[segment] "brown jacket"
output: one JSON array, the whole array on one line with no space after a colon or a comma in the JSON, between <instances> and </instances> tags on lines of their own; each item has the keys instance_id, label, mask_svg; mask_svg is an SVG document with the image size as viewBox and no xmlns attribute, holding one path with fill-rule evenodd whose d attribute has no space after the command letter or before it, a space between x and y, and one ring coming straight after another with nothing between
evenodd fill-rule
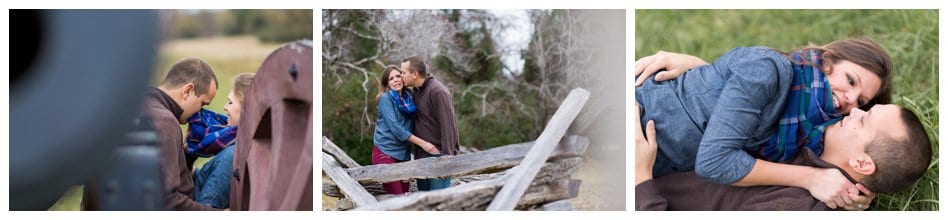
<instances>
[{"instance_id":1,"label":"brown jacket","mask_svg":"<svg viewBox=\"0 0 948 220\"><path fill-rule=\"evenodd\" d=\"M453 106L453 98L449 90L439 81L431 76L427 76L424 84L415 91L415 97L417 113L413 120L414 124L413 134L418 137L433 144L440 150L443 155L456 155L459 147L459 137L455 113ZM416 158L422 158L428 156L427 152L420 150L415 150L415 154Z\"/></svg>"},{"instance_id":2,"label":"brown jacket","mask_svg":"<svg viewBox=\"0 0 948 220\"><path fill-rule=\"evenodd\" d=\"M780 186L765 186L743 187L717 184L699 177L693 172L675 173L642 182L635 187L635 205L637 211L678 210L822 210L832 210L823 203L811 196L806 189L796 187ZM804 149L790 164L810 166L821 168L839 168L822 160L808 149ZM855 182L852 177L843 172L851 182Z\"/></svg>"},{"instance_id":3,"label":"brown jacket","mask_svg":"<svg viewBox=\"0 0 948 220\"><path fill-rule=\"evenodd\" d=\"M194 202L194 185L191 172L187 167L184 150L184 141L178 118L184 111L167 94L156 88L152 88L145 99L143 110L152 120L158 137L158 144L161 150L164 181L164 189L165 208L169 210L195 210L199 211L220 210L204 205Z\"/></svg>"}]
</instances>

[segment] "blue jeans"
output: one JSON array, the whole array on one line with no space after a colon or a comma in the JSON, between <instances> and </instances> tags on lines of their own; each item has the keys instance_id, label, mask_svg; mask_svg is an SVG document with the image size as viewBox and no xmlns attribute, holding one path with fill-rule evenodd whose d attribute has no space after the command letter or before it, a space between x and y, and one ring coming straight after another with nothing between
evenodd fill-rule
<instances>
[{"instance_id":1,"label":"blue jeans","mask_svg":"<svg viewBox=\"0 0 948 220\"><path fill-rule=\"evenodd\" d=\"M447 188L450 187L451 181L451 177L446 177L444 178L440 178L418 179L417 182L417 186L419 191L428 191Z\"/></svg>"},{"instance_id":2,"label":"blue jeans","mask_svg":"<svg viewBox=\"0 0 948 220\"><path fill-rule=\"evenodd\" d=\"M200 169L195 171L194 175L195 189L195 198L196 202L214 207L215 208L229 208L229 199L231 179L230 179L233 161L234 145L230 145L220 152Z\"/></svg>"},{"instance_id":3,"label":"blue jeans","mask_svg":"<svg viewBox=\"0 0 948 220\"><path fill-rule=\"evenodd\" d=\"M447 188L451 185L451 177L445 177L443 178L439 178L417 179L417 185L418 191L428 191ZM439 157L442 155L430 155L430 157Z\"/></svg>"}]
</instances>

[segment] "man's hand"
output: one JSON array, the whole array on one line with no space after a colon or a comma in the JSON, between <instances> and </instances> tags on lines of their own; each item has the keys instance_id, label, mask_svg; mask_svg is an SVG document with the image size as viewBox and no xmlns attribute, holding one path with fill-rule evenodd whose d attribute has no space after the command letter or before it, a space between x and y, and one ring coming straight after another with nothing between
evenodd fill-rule
<instances>
[{"instance_id":1,"label":"man's hand","mask_svg":"<svg viewBox=\"0 0 948 220\"><path fill-rule=\"evenodd\" d=\"M854 193L858 195L858 189L837 169L818 169L811 178L810 177L806 188L813 197L824 203L830 208L834 209L846 206L846 204L855 204L849 195Z\"/></svg>"},{"instance_id":2,"label":"man's hand","mask_svg":"<svg viewBox=\"0 0 948 220\"><path fill-rule=\"evenodd\" d=\"M635 134L635 170L635 184L637 185L647 180L652 179L652 171L657 153L657 142L654 121L649 120L647 125L645 131L634 132ZM633 117L633 123L637 128L641 128L640 115L639 111L640 107L636 101Z\"/></svg>"},{"instance_id":3,"label":"man's hand","mask_svg":"<svg viewBox=\"0 0 948 220\"><path fill-rule=\"evenodd\" d=\"M708 63L697 57L685 54L672 53L670 52L660 51L653 55L641 58L635 62L634 71L636 78L635 86L637 87L643 84L652 74L656 74L658 72L655 78L656 81L662 81L670 79L674 79L689 69ZM660 70L666 70L660 72Z\"/></svg>"}]
</instances>

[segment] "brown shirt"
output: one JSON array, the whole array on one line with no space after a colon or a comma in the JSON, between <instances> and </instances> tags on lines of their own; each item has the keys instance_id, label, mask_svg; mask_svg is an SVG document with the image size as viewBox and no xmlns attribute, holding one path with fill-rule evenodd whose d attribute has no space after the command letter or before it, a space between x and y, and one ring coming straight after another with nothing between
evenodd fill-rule
<instances>
[{"instance_id":1,"label":"brown shirt","mask_svg":"<svg viewBox=\"0 0 948 220\"><path fill-rule=\"evenodd\" d=\"M457 154L458 150L459 135L453 105L453 98L449 90L439 81L431 76L428 76L423 85L415 91L415 97L417 113L413 120L414 124L413 134L418 137L435 145L443 155L453 155ZM427 152L420 150L415 150L415 154L416 158L422 158L428 156Z\"/></svg>"},{"instance_id":2,"label":"brown shirt","mask_svg":"<svg viewBox=\"0 0 948 220\"><path fill-rule=\"evenodd\" d=\"M156 88L152 88L145 100L143 111L152 119L158 138L158 143L162 157L162 172L164 176L164 189L165 208L169 210L194 210L199 211L220 210L204 205L194 202L194 185L191 172L187 167L184 150L184 141L178 119L183 111L167 94Z\"/></svg>"},{"instance_id":3,"label":"brown shirt","mask_svg":"<svg viewBox=\"0 0 948 220\"><path fill-rule=\"evenodd\" d=\"M780 186L765 186L743 187L717 184L699 177L693 172L675 173L648 180L637 185L635 189L635 205L637 211L678 210L767 210L771 211L780 210L832 210L823 203L811 196L806 189L796 187ZM804 149L790 164L810 166L821 168L839 168L820 159L810 149ZM855 182L844 170L843 173L851 182Z\"/></svg>"}]
</instances>

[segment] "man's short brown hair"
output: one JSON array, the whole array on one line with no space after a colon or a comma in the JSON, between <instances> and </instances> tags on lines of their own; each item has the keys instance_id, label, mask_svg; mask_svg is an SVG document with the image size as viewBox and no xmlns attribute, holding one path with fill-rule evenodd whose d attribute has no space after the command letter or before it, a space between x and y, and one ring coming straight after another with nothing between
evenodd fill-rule
<instances>
[{"instance_id":1,"label":"man's short brown hair","mask_svg":"<svg viewBox=\"0 0 948 220\"><path fill-rule=\"evenodd\" d=\"M402 63L408 62L409 64L408 69L408 73L404 73L406 74L417 71L422 77L426 77L427 75L426 65L420 57L416 56L413 56L403 59Z\"/></svg>"},{"instance_id":2,"label":"man's short brown hair","mask_svg":"<svg viewBox=\"0 0 948 220\"><path fill-rule=\"evenodd\" d=\"M908 188L925 174L931 161L932 151L928 135L923 125L915 113L910 110L900 107L900 116L906 128L907 137L891 137L881 133L867 145L866 152L873 160L876 167L875 172L861 181L870 190L877 193L887 193L898 192Z\"/></svg>"},{"instance_id":3,"label":"man's short brown hair","mask_svg":"<svg viewBox=\"0 0 948 220\"><path fill-rule=\"evenodd\" d=\"M175 63L168 72L161 85L170 88L178 88L188 83L193 83L195 91L199 95L208 93L212 80L215 85L219 85L213 70L209 64L200 58L185 58Z\"/></svg>"}]
</instances>

